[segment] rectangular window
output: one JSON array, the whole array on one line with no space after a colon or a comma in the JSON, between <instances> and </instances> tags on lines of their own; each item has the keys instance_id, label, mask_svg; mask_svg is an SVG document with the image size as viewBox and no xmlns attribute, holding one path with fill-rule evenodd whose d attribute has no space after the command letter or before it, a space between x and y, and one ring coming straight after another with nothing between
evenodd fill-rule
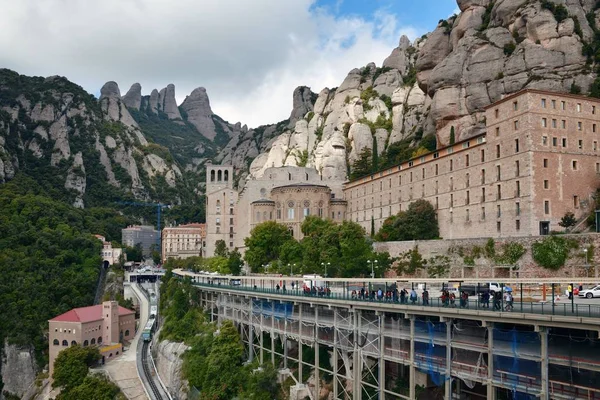
<instances>
[{"instance_id":1,"label":"rectangular window","mask_svg":"<svg viewBox=\"0 0 600 400\"><path fill-rule=\"evenodd\" d=\"M544 158L543 161L543 168L548 168L548 159Z\"/></svg>"},{"instance_id":2,"label":"rectangular window","mask_svg":"<svg viewBox=\"0 0 600 400\"><path fill-rule=\"evenodd\" d=\"M497 231L497 232L501 232L501 221L497 221L496 225Z\"/></svg>"},{"instance_id":3,"label":"rectangular window","mask_svg":"<svg viewBox=\"0 0 600 400\"><path fill-rule=\"evenodd\" d=\"M561 101L561 109L564 110L566 109L566 103L565 101Z\"/></svg>"},{"instance_id":4,"label":"rectangular window","mask_svg":"<svg viewBox=\"0 0 600 400\"><path fill-rule=\"evenodd\" d=\"M550 212L550 202L546 200L545 202L544 200L544 212L545 214L549 214Z\"/></svg>"},{"instance_id":5,"label":"rectangular window","mask_svg":"<svg viewBox=\"0 0 600 400\"><path fill-rule=\"evenodd\" d=\"M303 211L303 215L305 218L310 215L310 208L304 208Z\"/></svg>"},{"instance_id":6,"label":"rectangular window","mask_svg":"<svg viewBox=\"0 0 600 400\"><path fill-rule=\"evenodd\" d=\"M435 199L435 209L437 210L439 207L439 199L437 196Z\"/></svg>"},{"instance_id":7,"label":"rectangular window","mask_svg":"<svg viewBox=\"0 0 600 400\"><path fill-rule=\"evenodd\" d=\"M485 207L481 207L481 219L484 220L485 220L486 215L485 211Z\"/></svg>"},{"instance_id":8,"label":"rectangular window","mask_svg":"<svg viewBox=\"0 0 600 400\"><path fill-rule=\"evenodd\" d=\"M413 180L413 173L411 170L410 175L410 179L409 179L412 184Z\"/></svg>"},{"instance_id":9,"label":"rectangular window","mask_svg":"<svg viewBox=\"0 0 600 400\"><path fill-rule=\"evenodd\" d=\"M481 152L481 162L485 162L485 150L482 149Z\"/></svg>"},{"instance_id":10,"label":"rectangular window","mask_svg":"<svg viewBox=\"0 0 600 400\"><path fill-rule=\"evenodd\" d=\"M567 140L566 138L562 138L562 147L565 147L566 149L567 145Z\"/></svg>"},{"instance_id":11,"label":"rectangular window","mask_svg":"<svg viewBox=\"0 0 600 400\"><path fill-rule=\"evenodd\" d=\"M498 165L496 167L496 176L497 174L496 180L499 181L501 180L501 167L502 166Z\"/></svg>"},{"instance_id":12,"label":"rectangular window","mask_svg":"<svg viewBox=\"0 0 600 400\"><path fill-rule=\"evenodd\" d=\"M553 110L554 109L556 109L556 100L551 100Z\"/></svg>"},{"instance_id":13,"label":"rectangular window","mask_svg":"<svg viewBox=\"0 0 600 400\"><path fill-rule=\"evenodd\" d=\"M545 189L549 189L549 180L544 180L543 183L543 188Z\"/></svg>"},{"instance_id":14,"label":"rectangular window","mask_svg":"<svg viewBox=\"0 0 600 400\"><path fill-rule=\"evenodd\" d=\"M581 150L583 147L583 140L578 140L578 148Z\"/></svg>"},{"instance_id":15,"label":"rectangular window","mask_svg":"<svg viewBox=\"0 0 600 400\"><path fill-rule=\"evenodd\" d=\"M453 177L450 177L449 190L452 191L454 190L453 183Z\"/></svg>"},{"instance_id":16,"label":"rectangular window","mask_svg":"<svg viewBox=\"0 0 600 400\"><path fill-rule=\"evenodd\" d=\"M497 200L501 200L502 197L501 192L501 186L499 183L497 186Z\"/></svg>"},{"instance_id":17,"label":"rectangular window","mask_svg":"<svg viewBox=\"0 0 600 400\"><path fill-rule=\"evenodd\" d=\"M466 175L466 187L468 188L470 185L470 175L468 172Z\"/></svg>"},{"instance_id":18,"label":"rectangular window","mask_svg":"<svg viewBox=\"0 0 600 400\"><path fill-rule=\"evenodd\" d=\"M572 163L572 168L573 170L577 170L578 166L578 162L575 160L573 160Z\"/></svg>"},{"instance_id":19,"label":"rectangular window","mask_svg":"<svg viewBox=\"0 0 600 400\"><path fill-rule=\"evenodd\" d=\"M557 145L557 139L558 138L554 137L552 139L552 144L555 148Z\"/></svg>"},{"instance_id":20,"label":"rectangular window","mask_svg":"<svg viewBox=\"0 0 600 400\"><path fill-rule=\"evenodd\" d=\"M462 148L465 149L470 147L470 143L468 140L466 143L465 141L462 145Z\"/></svg>"},{"instance_id":21,"label":"rectangular window","mask_svg":"<svg viewBox=\"0 0 600 400\"><path fill-rule=\"evenodd\" d=\"M520 220L516 220L515 223L515 227L518 232L520 229Z\"/></svg>"},{"instance_id":22,"label":"rectangular window","mask_svg":"<svg viewBox=\"0 0 600 400\"><path fill-rule=\"evenodd\" d=\"M499 143L496 147L496 157L499 158L500 158L501 150L500 152L500 147Z\"/></svg>"},{"instance_id":23,"label":"rectangular window","mask_svg":"<svg viewBox=\"0 0 600 400\"><path fill-rule=\"evenodd\" d=\"M580 122L577 122L577 129L578 131L582 131L582 122L578 121Z\"/></svg>"},{"instance_id":24,"label":"rectangular window","mask_svg":"<svg viewBox=\"0 0 600 400\"><path fill-rule=\"evenodd\" d=\"M501 216L501 206L499 205L497 205L497 218L500 218Z\"/></svg>"},{"instance_id":25,"label":"rectangular window","mask_svg":"<svg viewBox=\"0 0 600 400\"><path fill-rule=\"evenodd\" d=\"M435 175L437 176L439 172L439 168L438 164L435 164Z\"/></svg>"},{"instance_id":26,"label":"rectangular window","mask_svg":"<svg viewBox=\"0 0 600 400\"><path fill-rule=\"evenodd\" d=\"M548 137L546 136L542 136L542 145L547 146L548 142Z\"/></svg>"},{"instance_id":27,"label":"rectangular window","mask_svg":"<svg viewBox=\"0 0 600 400\"><path fill-rule=\"evenodd\" d=\"M596 114L596 106L592 106L592 114Z\"/></svg>"},{"instance_id":28,"label":"rectangular window","mask_svg":"<svg viewBox=\"0 0 600 400\"><path fill-rule=\"evenodd\" d=\"M517 120L515 120L513 124L514 126L514 130L518 130L519 128L519 121Z\"/></svg>"},{"instance_id":29,"label":"rectangular window","mask_svg":"<svg viewBox=\"0 0 600 400\"><path fill-rule=\"evenodd\" d=\"M499 109L495 109L494 113L495 111L495 118L498 118L499 116Z\"/></svg>"},{"instance_id":30,"label":"rectangular window","mask_svg":"<svg viewBox=\"0 0 600 400\"><path fill-rule=\"evenodd\" d=\"M485 169L482 169L481 172L481 184L485 184L486 179L485 174Z\"/></svg>"},{"instance_id":31,"label":"rectangular window","mask_svg":"<svg viewBox=\"0 0 600 400\"><path fill-rule=\"evenodd\" d=\"M436 179L435 184L435 194L438 194L438 182Z\"/></svg>"},{"instance_id":32,"label":"rectangular window","mask_svg":"<svg viewBox=\"0 0 600 400\"><path fill-rule=\"evenodd\" d=\"M452 171L453 171L453 160L450 160L449 162L450 166L449 164L449 170Z\"/></svg>"},{"instance_id":33,"label":"rectangular window","mask_svg":"<svg viewBox=\"0 0 600 400\"><path fill-rule=\"evenodd\" d=\"M435 159L439 158L439 152L435 152L433 155L434 160Z\"/></svg>"},{"instance_id":34,"label":"rectangular window","mask_svg":"<svg viewBox=\"0 0 600 400\"><path fill-rule=\"evenodd\" d=\"M577 103L577 112L581 112L582 108L581 103Z\"/></svg>"},{"instance_id":35,"label":"rectangular window","mask_svg":"<svg viewBox=\"0 0 600 400\"><path fill-rule=\"evenodd\" d=\"M515 139L515 153L518 153L519 151L519 139Z\"/></svg>"},{"instance_id":36,"label":"rectangular window","mask_svg":"<svg viewBox=\"0 0 600 400\"><path fill-rule=\"evenodd\" d=\"M557 128L557 121L556 119L552 119L552 128Z\"/></svg>"},{"instance_id":37,"label":"rectangular window","mask_svg":"<svg viewBox=\"0 0 600 400\"><path fill-rule=\"evenodd\" d=\"M574 208L579 208L579 197L576 195L574 195L573 198L573 204Z\"/></svg>"},{"instance_id":38,"label":"rectangular window","mask_svg":"<svg viewBox=\"0 0 600 400\"><path fill-rule=\"evenodd\" d=\"M518 202L515 203L516 208L515 212L516 216L520 216L520 203Z\"/></svg>"},{"instance_id":39,"label":"rectangular window","mask_svg":"<svg viewBox=\"0 0 600 400\"><path fill-rule=\"evenodd\" d=\"M561 127L562 129L566 129L567 128L567 124L566 120L562 120L561 123Z\"/></svg>"},{"instance_id":40,"label":"rectangular window","mask_svg":"<svg viewBox=\"0 0 600 400\"><path fill-rule=\"evenodd\" d=\"M495 134L497 138L500 134L500 128L498 127L495 128Z\"/></svg>"},{"instance_id":41,"label":"rectangular window","mask_svg":"<svg viewBox=\"0 0 600 400\"><path fill-rule=\"evenodd\" d=\"M520 176L520 163L517 159L517 161L515 161L515 176L518 177Z\"/></svg>"},{"instance_id":42,"label":"rectangular window","mask_svg":"<svg viewBox=\"0 0 600 400\"><path fill-rule=\"evenodd\" d=\"M593 124L592 127L592 132L595 133L596 133L596 124Z\"/></svg>"},{"instance_id":43,"label":"rectangular window","mask_svg":"<svg viewBox=\"0 0 600 400\"><path fill-rule=\"evenodd\" d=\"M425 179L425 168L422 168L422 179Z\"/></svg>"},{"instance_id":44,"label":"rectangular window","mask_svg":"<svg viewBox=\"0 0 600 400\"><path fill-rule=\"evenodd\" d=\"M293 208L288 208L288 220L294 220L295 216L295 209Z\"/></svg>"},{"instance_id":45,"label":"rectangular window","mask_svg":"<svg viewBox=\"0 0 600 400\"><path fill-rule=\"evenodd\" d=\"M521 190L520 181L516 181L516 197L520 197L521 195Z\"/></svg>"},{"instance_id":46,"label":"rectangular window","mask_svg":"<svg viewBox=\"0 0 600 400\"><path fill-rule=\"evenodd\" d=\"M513 104L513 108L515 111L518 110L518 101L514 101Z\"/></svg>"},{"instance_id":47,"label":"rectangular window","mask_svg":"<svg viewBox=\"0 0 600 400\"><path fill-rule=\"evenodd\" d=\"M453 194L450 194L450 207L453 207L454 199L454 198Z\"/></svg>"},{"instance_id":48,"label":"rectangular window","mask_svg":"<svg viewBox=\"0 0 600 400\"><path fill-rule=\"evenodd\" d=\"M280 220L281 220L282 216L282 212L281 209L278 209L277 212L277 219Z\"/></svg>"},{"instance_id":49,"label":"rectangular window","mask_svg":"<svg viewBox=\"0 0 600 400\"><path fill-rule=\"evenodd\" d=\"M468 205L470 204L470 191L467 190L466 193L466 197L465 204Z\"/></svg>"},{"instance_id":50,"label":"rectangular window","mask_svg":"<svg viewBox=\"0 0 600 400\"><path fill-rule=\"evenodd\" d=\"M542 108L546 108L546 99L544 98L541 99L541 104Z\"/></svg>"},{"instance_id":51,"label":"rectangular window","mask_svg":"<svg viewBox=\"0 0 600 400\"><path fill-rule=\"evenodd\" d=\"M454 149L453 147L448 147L447 150L447 154L452 154Z\"/></svg>"},{"instance_id":52,"label":"rectangular window","mask_svg":"<svg viewBox=\"0 0 600 400\"><path fill-rule=\"evenodd\" d=\"M469 222L470 220L469 209L466 209L466 221Z\"/></svg>"},{"instance_id":53,"label":"rectangular window","mask_svg":"<svg viewBox=\"0 0 600 400\"><path fill-rule=\"evenodd\" d=\"M469 154L465 155L465 166L468 167L469 165L469 155L467 155Z\"/></svg>"},{"instance_id":54,"label":"rectangular window","mask_svg":"<svg viewBox=\"0 0 600 400\"><path fill-rule=\"evenodd\" d=\"M484 203L486 200L486 189L484 188L482 188L481 202Z\"/></svg>"},{"instance_id":55,"label":"rectangular window","mask_svg":"<svg viewBox=\"0 0 600 400\"><path fill-rule=\"evenodd\" d=\"M547 128L547 120L546 118L542 118L542 126L543 128Z\"/></svg>"}]
</instances>

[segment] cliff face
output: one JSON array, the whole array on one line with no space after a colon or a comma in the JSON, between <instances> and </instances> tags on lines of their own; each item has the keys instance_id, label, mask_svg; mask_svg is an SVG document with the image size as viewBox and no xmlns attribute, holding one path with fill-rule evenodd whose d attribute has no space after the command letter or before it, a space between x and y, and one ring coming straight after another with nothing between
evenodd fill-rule
<instances>
[{"instance_id":1,"label":"cliff face","mask_svg":"<svg viewBox=\"0 0 600 400\"><path fill-rule=\"evenodd\" d=\"M222 160L253 158L253 152L260 151L249 168L251 176L261 176L266 167L299 164L316 167L327 178L344 178L366 148L384 158L390 145L402 141L416 149L424 138L434 134L438 146L448 144L451 127L455 129L456 141L485 132L484 107L510 94L526 88L588 94L595 79L593 52L598 47L594 37L600 13L594 0L529 1L525 0L457 0L461 13L440 22L435 30L412 43L404 36L380 68L372 63L362 68L352 70L337 89L322 89L312 108L299 108L297 112L304 111L304 117L290 123L289 127L256 148L246 144L243 136L228 146L236 156L221 155Z\"/></svg>"},{"instance_id":2,"label":"cliff face","mask_svg":"<svg viewBox=\"0 0 600 400\"><path fill-rule=\"evenodd\" d=\"M15 395L21 398L29 391L35 380L38 370L36 362L32 350L27 348L22 348L5 343L1 353L0 374L4 386L2 390ZM0 400L2 397L2 393L0 393Z\"/></svg>"}]
</instances>

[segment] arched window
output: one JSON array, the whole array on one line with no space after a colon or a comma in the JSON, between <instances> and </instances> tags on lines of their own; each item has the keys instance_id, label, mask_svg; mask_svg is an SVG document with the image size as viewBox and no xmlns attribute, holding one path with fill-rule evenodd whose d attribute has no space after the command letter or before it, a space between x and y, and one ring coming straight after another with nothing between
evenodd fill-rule
<instances>
[{"instance_id":1,"label":"arched window","mask_svg":"<svg viewBox=\"0 0 600 400\"><path fill-rule=\"evenodd\" d=\"M71 344L72 346L77 345L77 343L74 339L72 342L71 340Z\"/></svg>"},{"instance_id":2,"label":"arched window","mask_svg":"<svg viewBox=\"0 0 600 400\"><path fill-rule=\"evenodd\" d=\"M130 335L130 331L128 330L125 331L125 336L129 336Z\"/></svg>"},{"instance_id":3,"label":"arched window","mask_svg":"<svg viewBox=\"0 0 600 400\"><path fill-rule=\"evenodd\" d=\"M95 338L92 338L91 341L91 345L95 345L96 343L96 342Z\"/></svg>"},{"instance_id":4,"label":"arched window","mask_svg":"<svg viewBox=\"0 0 600 400\"><path fill-rule=\"evenodd\" d=\"M226 170L224 172L224 180L227 181L228 181L229 177L229 172L230 171Z\"/></svg>"},{"instance_id":5,"label":"arched window","mask_svg":"<svg viewBox=\"0 0 600 400\"><path fill-rule=\"evenodd\" d=\"M102 337L98 337L97 342L99 344L103 343L102 342Z\"/></svg>"},{"instance_id":6,"label":"arched window","mask_svg":"<svg viewBox=\"0 0 600 400\"><path fill-rule=\"evenodd\" d=\"M68 341L67 340L63 340L62 342L62 346L68 346Z\"/></svg>"},{"instance_id":7,"label":"arched window","mask_svg":"<svg viewBox=\"0 0 600 400\"><path fill-rule=\"evenodd\" d=\"M211 170L210 174L210 178L211 182L214 182L215 180L215 171L213 170Z\"/></svg>"},{"instance_id":8,"label":"arched window","mask_svg":"<svg viewBox=\"0 0 600 400\"><path fill-rule=\"evenodd\" d=\"M220 182L222 181L222 171L220 170L218 170L217 175L217 181Z\"/></svg>"},{"instance_id":9,"label":"arched window","mask_svg":"<svg viewBox=\"0 0 600 400\"><path fill-rule=\"evenodd\" d=\"M117 350L116 355L119 355L119 351L118 352Z\"/></svg>"},{"instance_id":10,"label":"arched window","mask_svg":"<svg viewBox=\"0 0 600 400\"><path fill-rule=\"evenodd\" d=\"M83 345L85 347L87 347L89 344L88 340L84 340Z\"/></svg>"},{"instance_id":11,"label":"arched window","mask_svg":"<svg viewBox=\"0 0 600 400\"><path fill-rule=\"evenodd\" d=\"M58 339L54 339L53 344L54 345L56 346L59 345L59 340Z\"/></svg>"},{"instance_id":12,"label":"arched window","mask_svg":"<svg viewBox=\"0 0 600 400\"><path fill-rule=\"evenodd\" d=\"M111 353L110 352L109 357L112 357L113 355L113 353Z\"/></svg>"}]
</instances>

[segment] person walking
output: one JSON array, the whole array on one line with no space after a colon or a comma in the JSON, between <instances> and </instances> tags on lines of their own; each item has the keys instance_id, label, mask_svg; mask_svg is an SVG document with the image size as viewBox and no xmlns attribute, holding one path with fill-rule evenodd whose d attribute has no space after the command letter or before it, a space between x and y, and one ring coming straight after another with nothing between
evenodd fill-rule
<instances>
[{"instance_id":1,"label":"person walking","mask_svg":"<svg viewBox=\"0 0 600 400\"><path fill-rule=\"evenodd\" d=\"M400 302L401 304L405 304L406 302L406 295L407 293L405 289L403 288L400 293Z\"/></svg>"},{"instance_id":2,"label":"person walking","mask_svg":"<svg viewBox=\"0 0 600 400\"><path fill-rule=\"evenodd\" d=\"M410 298L411 302L413 305L417 302L418 298L417 294L414 288L411 289Z\"/></svg>"},{"instance_id":3,"label":"person walking","mask_svg":"<svg viewBox=\"0 0 600 400\"><path fill-rule=\"evenodd\" d=\"M422 294L422 298L423 304L424 306L429 305L429 294L427 290L425 289Z\"/></svg>"}]
</instances>

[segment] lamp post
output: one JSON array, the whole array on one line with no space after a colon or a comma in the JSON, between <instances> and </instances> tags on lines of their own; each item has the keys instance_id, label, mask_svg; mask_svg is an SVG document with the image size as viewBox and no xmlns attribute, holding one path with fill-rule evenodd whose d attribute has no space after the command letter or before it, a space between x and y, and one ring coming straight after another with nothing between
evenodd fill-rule
<instances>
[{"instance_id":1,"label":"lamp post","mask_svg":"<svg viewBox=\"0 0 600 400\"><path fill-rule=\"evenodd\" d=\"M327 267L331 265L330 262L324 263L323 261L321 264L324 268L324 276L326 279L327 275Z\"/></svg>"},{"instance_id":2,"label":"lamp post","mask_svg":"<svg viewBox=\"0 0 600 400\"><path fill-rule=\"evenodd\" d=\"M588 248L584 248L585 258L585 264L586 274L589 278L589 270L590 268L588 256Z\"/></svg>"},{"instance_id":3,"label":"lamp post","mask_svg":"<svg viewBox=\"0 0 600 400\"><path fill-rule=\"evenodd\" d=\"M288 263L288 267L290 268L290 276L293 276L293 268L297 265L294 263L295 264Z\"/></svg>"},{"instance_id":4,"label":"lamp post","mask_svg":"<svg viewBox=\"0 0 600 400\"><path fill-rule=\"evenodd\" d=\"M378 260L367 260L368 264L370 264L371 270L371 278L374 279L375 275L375 274L374 270L377 265Z\"/></svg>"}]
</instances>

